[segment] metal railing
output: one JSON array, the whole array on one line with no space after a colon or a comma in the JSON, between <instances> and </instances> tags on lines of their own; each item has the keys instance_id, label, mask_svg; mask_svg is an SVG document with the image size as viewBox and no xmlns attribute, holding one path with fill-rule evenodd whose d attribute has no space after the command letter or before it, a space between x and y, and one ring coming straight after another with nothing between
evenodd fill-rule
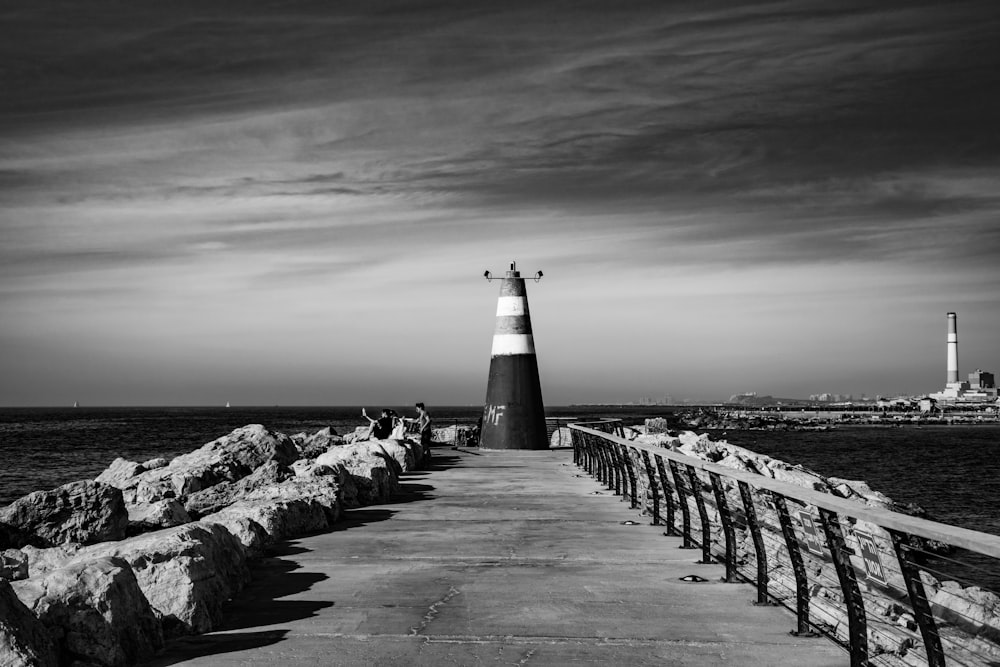
<instances>
[{"instance_id":1,"label":"metal railing","mask_svg":"<svg viewBox=\"0 0 1000 667\"><path fill-rule=\"evenodd\" d=\"M876 508L804 487L690 457L667 448L626 440L619 420L595 422L570 424L575 463L667 529L663 534L681 537L681 548L700 549L700 563L722 563L725 567L724 582L750 582L757 588L756 604L781 604L796 614L795 636L828 636L850 653L851 665L1000 665L1000 598L968 577L995 581L1000 573L1000 537ZM954 561L943 554L950 548L968 551L982 564L961 563L965 579L954 574Z\"/></svg>"}]
</instances>

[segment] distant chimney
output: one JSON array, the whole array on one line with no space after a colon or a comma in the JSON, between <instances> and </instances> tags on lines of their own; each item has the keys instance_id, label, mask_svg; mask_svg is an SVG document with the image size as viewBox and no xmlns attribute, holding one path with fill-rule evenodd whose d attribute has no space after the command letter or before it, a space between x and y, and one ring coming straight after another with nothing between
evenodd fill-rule
<instances>
[{"instance_id":1,"label":"distant chimney","mask_svg":"<svg viewBox=\"0 0 1000 667\"><path fill-rule=\"evenodd\" d=\"M947 384L955 384L959 382L958 352L957 335L957 315L954 311L947 313L948 326L947 343Z\"/></svg>"}]
</instances>

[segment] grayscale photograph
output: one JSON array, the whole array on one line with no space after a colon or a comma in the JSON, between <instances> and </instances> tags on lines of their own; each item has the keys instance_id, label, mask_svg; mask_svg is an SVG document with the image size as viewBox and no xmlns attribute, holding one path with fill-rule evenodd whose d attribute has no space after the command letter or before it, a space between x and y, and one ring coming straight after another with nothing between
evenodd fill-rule
<instances>
[{"instance_id":1,"label":"grayscale photograph","mask_svg":"<svg viewBox=\"0 0 1000 667\"><path fill-rule=\"evenodd\" d=\"M0 667L578 666L927 667L1000 665L1000 2L996 0L788 0L459 2L452 0L11 0L0 4Z\"/></svg>"}]
</instances>

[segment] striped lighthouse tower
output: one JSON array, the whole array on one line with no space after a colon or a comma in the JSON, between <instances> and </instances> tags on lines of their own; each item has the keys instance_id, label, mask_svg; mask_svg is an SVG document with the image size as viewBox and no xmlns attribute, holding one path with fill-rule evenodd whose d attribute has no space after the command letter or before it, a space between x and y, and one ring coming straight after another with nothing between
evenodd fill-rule
<instances>
[{"instance_id":1,"label":"striped lighthouse tower","mask_svg":"<svg viewBox=\"0 0 1000 667\"><path fill-rule=\"evenodd\" d=\"M525 281L512 263L501 283L496 315L496 322L480 442L481 447L489 449L518 449L537 450L549 448L540 383L527 299ZM539 271L536 278L542 277Z\"/></svg>"}]
</instances>

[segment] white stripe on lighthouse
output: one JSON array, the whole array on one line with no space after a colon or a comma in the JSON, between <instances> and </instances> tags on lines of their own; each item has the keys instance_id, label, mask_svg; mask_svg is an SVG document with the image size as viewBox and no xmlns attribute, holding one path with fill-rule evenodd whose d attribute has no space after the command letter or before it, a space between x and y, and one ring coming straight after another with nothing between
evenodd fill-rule
<instances>
[{"instance_id":1,"label":"white stripe on lighthouse","mask_svg":"<svg viewBox=\"0 0 1000 667\"><path fill-rule=\"evenodd\" d=\"M532 334L495 334L493 340L491 356L504 356L529 354L534 355L535 351Z\"/></svg>"},{"instance_id":2,"label":"white stripe on lighthouse","mask_svg":"<svg viewBox=\"0 0 1000 667\"><path fill-rule=\"evenodd\" d=\"M500 296L498 300L496 316L524 316L527 312L527 301L525 296Z\"/></svg>"}]
</instances>

